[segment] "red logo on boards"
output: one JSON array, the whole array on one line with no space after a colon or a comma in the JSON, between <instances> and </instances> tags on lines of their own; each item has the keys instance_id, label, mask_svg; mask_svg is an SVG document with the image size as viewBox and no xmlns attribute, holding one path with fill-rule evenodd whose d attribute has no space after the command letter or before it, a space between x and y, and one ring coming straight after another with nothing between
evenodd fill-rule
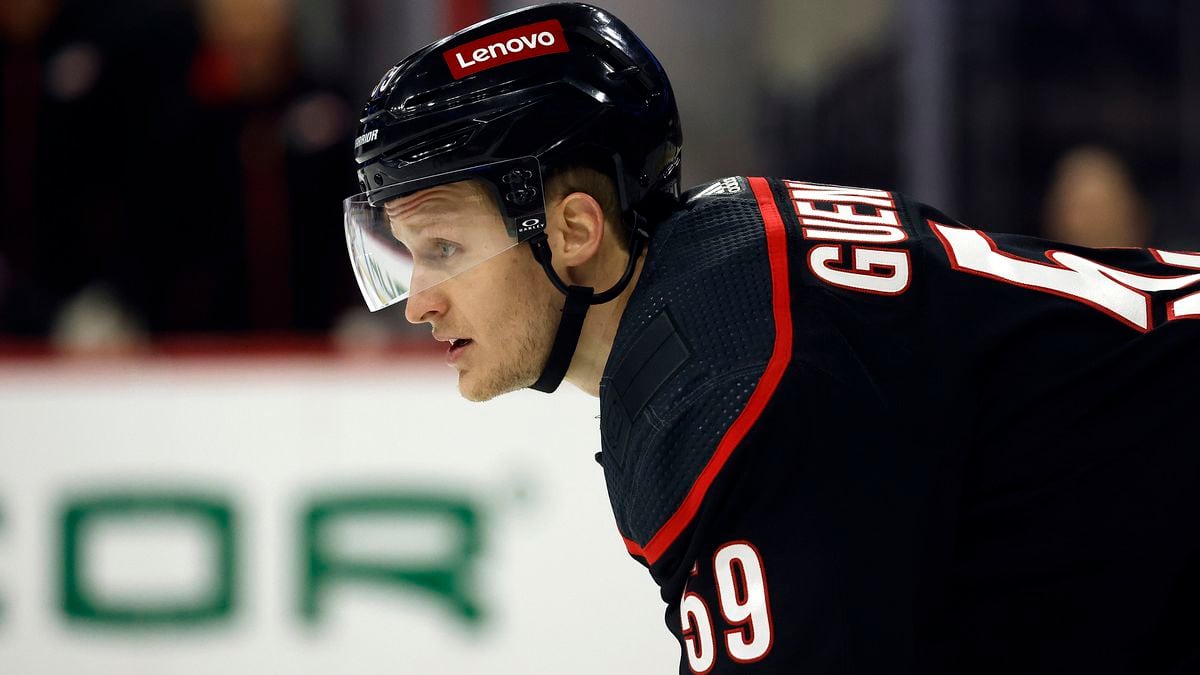
<instances>
[{"instance_id":1,"label":"red logo on boards","mask_svg":"<svg viewBox=\"0 0 1200 675\"><path fill-rule=\"evenodd\" d=\"M548 20L502 32L467 43L448 51L443 54L453 76L456 80L493 67L530 58L569 51L559 20Z\"/></svg>"}]
</instances>

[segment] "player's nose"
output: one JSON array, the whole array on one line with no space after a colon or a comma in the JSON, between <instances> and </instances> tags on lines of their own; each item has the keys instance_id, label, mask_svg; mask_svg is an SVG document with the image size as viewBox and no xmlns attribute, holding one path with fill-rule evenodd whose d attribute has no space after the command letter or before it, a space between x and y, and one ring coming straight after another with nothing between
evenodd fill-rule
<instances>
[{"instance_id":1,"label":"player's nose","mask_svg":"<svg viewBox=\"0 0 1200 675\"><path fill-rule=\"evenodd\" d=\"M435 288L427 288L409 296L405 302L405 317L411 323L416 324L427 323L432 321L439 316L445 314L447 307L446 297Z\"/></svg>"}]
</instances>

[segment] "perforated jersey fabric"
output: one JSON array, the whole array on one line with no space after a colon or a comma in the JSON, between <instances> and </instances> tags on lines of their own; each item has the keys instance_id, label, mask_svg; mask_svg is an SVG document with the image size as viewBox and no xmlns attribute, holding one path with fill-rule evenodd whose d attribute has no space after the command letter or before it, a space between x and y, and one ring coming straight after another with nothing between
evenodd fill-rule
<instances>
[{"instance_id":1,"label":"perforated jersey fabric","mask_svg":"<svg viewBox=\"0 0 1200 675\"><path fill-rule=\"evenodd\" d=\"M609 492L620 529L634 540L647 541L674 511L708 459L713 447L745 404L770 355L773 341L770 279L757 205L747 192L736 198L697 200L656 229L635 293L628 305L614 343L610 371L619 371L630 345L655 318L667 312L691 355L663 388L653 394L642 410L626 410L628 402L612 393L612 373L601 380L602 449L606 467L636 480L609 480ZM707 402L702 412L693 405L702 396ZM656 452L669 441L675 452ZM638 422L629 431L622 428L634 417Z\"/></svg>"},{"instance_id":2,"label":"perforated jersey fabric","mask_svg":"<svg viewBox=\"0 0 1200 675\"><path fill-rule=\"evenodd\" d=\"M666 624L681 642L680 673L1200 673L1200 454L1192 421L1200 393L1200 254L1149 249L1094 250L1019 236L978 232L903 194L735 176L688 193L681 211L657 226L600 384L602 464L619 533L633 557L648 567L667 605ZM717 577L735 580L722 596ZM761 600L758 615L741 611Z\"/></svg>"}]
</instances>

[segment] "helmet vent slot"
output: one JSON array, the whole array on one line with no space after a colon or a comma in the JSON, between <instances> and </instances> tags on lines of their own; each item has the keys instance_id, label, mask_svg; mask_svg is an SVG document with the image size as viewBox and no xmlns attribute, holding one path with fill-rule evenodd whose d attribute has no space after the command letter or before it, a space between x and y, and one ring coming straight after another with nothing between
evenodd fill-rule
<instances>
[{"instance_id":1,"label":"helmet vent slot","mask_svg":"<svg viewBox=\"0 0 1200 675\"><path fill-rule=\"evenodd\" d=\"M466 124L456 125L450 130L431 139L426 139L408 145L391 152L383 163L395 166L417 162L439 154L451 151L469 142L481 125L472 122Z\"/></svg>"},{"instance_id":2,"label":"helmet vent slot","mask_svg":"<svg viewBox=\"0 0 1200 675\"><path fill-rule=\"evenodd\" d=\"M455 82L414 94L405 99L400 107L392 112L401 114L418 112L423 113L465 105L496 98L514 92L524 91L527 87L541 83L535 78L519 77L485 87L472 87L469 80Z\"/></svg>"}]
</instances>

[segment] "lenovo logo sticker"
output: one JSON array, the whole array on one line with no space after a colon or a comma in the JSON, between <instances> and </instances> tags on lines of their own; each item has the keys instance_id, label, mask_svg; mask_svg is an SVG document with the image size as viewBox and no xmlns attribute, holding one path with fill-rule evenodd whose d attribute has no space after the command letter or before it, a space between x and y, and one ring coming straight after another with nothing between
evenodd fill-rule
<instances>
[{"instance_id":1,"label":"lenovo logo sticker","mask_svg":"<svg viewBox=\"0 0 1200 675\"><path fill-rule=\"evenodd\" d=\"M500 65L534 57L569 51L560 24L557 20L548 20L506 31L461 45L443 54L454 78L458 79Z\"/></svg>"}]
</instances>

